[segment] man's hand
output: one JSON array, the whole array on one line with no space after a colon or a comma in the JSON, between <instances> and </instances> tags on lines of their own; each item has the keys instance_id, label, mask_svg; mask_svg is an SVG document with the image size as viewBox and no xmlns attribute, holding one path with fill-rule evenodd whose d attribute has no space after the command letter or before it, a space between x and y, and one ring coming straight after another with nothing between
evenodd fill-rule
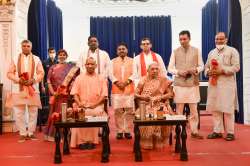
<instances>
[{"instance_id":1,"label":"man's hand","mask_svg":"<svg viewBox=\"0 0 250 166\"><path fill-rule=\"evenodd\" d=\"M177 74L182 77L187 77L185 76L189 73L187 71L179 70Z\"/></svg>"},{"instance_id":2,"label":"man's hand","mask_svg":"<svg viewBox=\"0 0 250 166\"><path fill-rule=\"evenodd\" d=\"M30 79L26 82L26 86L29 86L34 84L35 83L35 79Z\"/></svg>"},{"instance_id":3,"label":"man's hand","mask_svg":"<svg viewBox=\"0 0 250 166\"><path fill-rule=\"evenodd\" d=\"M46 93L46 90L44 86L42 84L41 89L42 93Z\"/></svg>"},{"instance_id":4,"label":"man's hand","mask_svg":"<svg viewBox=\"0 0 250 166\"><path fill-rule=\"evenodd\" d=\"M194 75L199 73L198 72L196 68L191 68L193 69L188 70L188 74L189 73Z\"/></svg>"},{"instance_id":5,"label":"man's hand","mask_svg":"<svg viewBox=\"0 0 250 166\"><path fill-rule=\"evenodd\" d=\"M21 85L25 85L27 81L23 80L25 79L20 78L19 81L20 86Z\"/></svg>"},{"instance_id":6,"label":"man's hand","mask_svg":"<svg viewBox=\"0 0 250 166\"><path fill-rule=\"evenodd\" d=\"M115 84L120 90L124 90L126 85L126 84L120 81L116 81L118 82L115 82Z\"/></svg>"},{"instance_id":7,"label":"man's hand","mask_svg":"<svg viewBox=\"0 0 250 166\"><path fill-rule=\"evenodd\" d=\"M208 76L218 76L224 74L224 71L219 69L215 69L217 70L210 70L207 72Z\"/></svg>"}]
</instances>

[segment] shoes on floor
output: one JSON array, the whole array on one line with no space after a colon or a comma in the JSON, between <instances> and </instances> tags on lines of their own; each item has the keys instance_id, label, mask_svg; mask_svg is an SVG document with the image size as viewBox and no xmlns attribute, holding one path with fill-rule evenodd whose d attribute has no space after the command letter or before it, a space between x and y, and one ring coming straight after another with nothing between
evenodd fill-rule
<instances>
[{"instance_id":1,"label":"shoes on floor","mask_svg":"<svg viewBox=\"0 0 250 166\"><path fill-rule=\"evenodd\" d=\"M223 134L214 132L210 134L207 136L207 139L213 139L222 138L222 135Z\"/></svg>"},{"instance_id":2,"label":"shoes on floor","mask_svg":"<svg viewBox=\"0 0 250 166\"><path fill-rule=\"evenodd\" d=\"M191 137L197 139L204 139L204 137L203 136L198 134L199 133L191 133Z\"/></svg>"},{"instance_id":3,"label":"shoes on floor","mask_svg":"<svg viewBox=\"0 0 250 166\"><path fill-rule=\"evenodd\" d=\"M128 139L132 139L132 137L130 133L124 133L125 138Z\"/></svg>"},{"instance_id":4,"label":"shoes on floor","mask_svg":"<svg viewBox=\"0 0 250 166\"><path fill-rule=\"evenodd\" d=\"M19 138L18 142L20 143L25 142L26 138L26 136L21 135Z\"/></svg>"},{"instance_id":5,"label":"shoes on floor","mask_svg":"<svg viewBox=\"0 0 250 166\"><path fill-rule=\"evenodd\" d=\"M235 140L235 138L234 134L232 134L228 133L225 139L227 141L231 141Z\"/></svg>"},{"instance_id":6,"label":"shoes on floor","mask_svg":"<svg viewBox=\"0 0 250 166\"><path fill-rule=\"evenodd\" d=\"M121 140L119 139L123 139L123 133L117 133L116 138L116 139Z\"/></svg>"}]
</instances>

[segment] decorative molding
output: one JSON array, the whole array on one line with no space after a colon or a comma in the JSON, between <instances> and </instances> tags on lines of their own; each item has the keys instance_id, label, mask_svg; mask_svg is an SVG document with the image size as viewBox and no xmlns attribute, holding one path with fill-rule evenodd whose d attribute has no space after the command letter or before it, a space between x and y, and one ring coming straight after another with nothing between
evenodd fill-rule
<instances>
[{"instance_id":1,"label":"decorative molding","mask_svg":"<svg viewBox=\"0 0 250 166\"><path fill-rule=\"evenodd\" d=\"M0 22L9 22L13 21L15 6L15 4L11 5L0 5Z\"/></svg>"},{"instance_id":2,"label":"decorative molding","mask_svg":"<svg viewBox=\"0 0 250 166\"><path fill-rule=\"evenodd\" d=\"M10 6L15 4L15 0L0 0L0 6Z\"/></svg>"}]
</instances>

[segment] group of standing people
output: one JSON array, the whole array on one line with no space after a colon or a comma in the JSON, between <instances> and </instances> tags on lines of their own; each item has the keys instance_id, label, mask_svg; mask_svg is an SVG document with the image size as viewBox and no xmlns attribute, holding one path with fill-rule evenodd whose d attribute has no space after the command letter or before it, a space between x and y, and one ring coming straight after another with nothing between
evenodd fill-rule
<instances>
[{"instance_id":1,"label":"group of standing people","mask_svg":"<svg viewBox=\"0 0 250 166\"><path fill-rule=\"evenodd\" d=\"M190 109L189 121L192 138L203 139L203 136L199 134L198 129L199 119L197 109L197 104L200 100L199 83L200 73L205 69L205 75L209 77L207 104L207 110L212 111L214 127L213 132L206 137L209 139L221 138L224 131L223 120L223 113L225 118L225 126L227 133L225 139L229 141L234 140L234 112L236 108L237 94L235 73L240 70L238 51L234 48L227 45L227 38L225 32L220 32L216 34L215 39L216 48L210 51L205 67L199 49L190 45L191 36L189 31L181 31L179 35L180 47L174 50L171 55L168 67L168 71L173 75L173 81L168 79L167 74L167 70L161 56L151 50L152 44L150 38L143 38L140 43L141 53L133 58L128 57L128 48L126 43L118 43L116 51L117 57L111 60L107 52L99 48L98 39L94 36L88 37L88 43L89 49L82 53L76 65L65 63L68 56L66 51L62 49L57 52L57 58L55 62L55 49L49 49L49 60L45 62L43 66L39 58L31 53L32 45L30 41L25 40L21 43L22 51L18 57L11 62L7 77L13 81L15 89L12 94L11 102L16 114L16 123L19 130L20 137L19 142L23 142L28 139L36 139L34 133L36 125L37 109L41 107L41 103L39 98L38 83L42 81L42 91L45 92L47 87L49 93L50 115L48 119L48 123L44 131L46 140L53 141L54 135L54 119L51 115L55 112L60 113L61 109L61 103L67 102L72 95L74 99L74 107L84 108L87 116L108 116L104 109L104 101L108 94L108 77L112 83L111 99L114 112L117 139L132 139L131 126L136 112L135 107L135 101L147 103L145 109L146 113L151 113L162 108L166 114L175 114L169 103L169 99L173 98L176 105L176 114L183 114L184 104L188 104ZM167 142L171 128L160 126L140 127L141 137L141 146L146 149L160 148L164 146ZM81 149L93 149L98 142L98 128L71 129L71 147L78 147ZM29 116L28 129L26 129L24 113L27 108ZM22 77L23 73L27 73L27 78ZM216 67L213 65L216 60Z\"/></svg>"}]
</instances>

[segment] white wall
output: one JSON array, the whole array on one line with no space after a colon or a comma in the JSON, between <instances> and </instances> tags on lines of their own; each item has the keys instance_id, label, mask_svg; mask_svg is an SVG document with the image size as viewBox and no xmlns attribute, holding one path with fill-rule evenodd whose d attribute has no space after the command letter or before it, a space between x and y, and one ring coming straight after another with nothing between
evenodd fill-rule
<instances>
[{"instance_id":1,"label":"white wall","mask_svg":"<svg viewBox=\"0 0 250 166\"><path fill-rule=\"evenodd\" d=\"M250 22L250 0L241 0L242 16L242 27L243 47L243 75L244 99L244 123L246 124L250 124L250 70L249 66L250 62Z\"/></svg>"},{"instance_id":2,"label":"white wall","mask_svg":"<svg viewBox=\"0 0 250 166\"><path fill-rule=\"evenodd\" d=\"M195 46L201 48L201 11L202 7L208 0L166 0L164 1L160 0L156 0L149 2L145 3L139 2L132 2L128 3L122 2L112 2L103 0L99 2L94 1L78 0L56 0L56 4L62 9L63 15L63 22L64 48L68 51L70 56L68 60L77 60L81 50L86 47L87 39L89 35L90 29L89 20L90 16L140 16L163 15L172 15L172 37L173 49L179 46L178 38L178 34L180 31L185 29L190 30L192 37L191 43Z\"/></svg>"}]
</instances>

